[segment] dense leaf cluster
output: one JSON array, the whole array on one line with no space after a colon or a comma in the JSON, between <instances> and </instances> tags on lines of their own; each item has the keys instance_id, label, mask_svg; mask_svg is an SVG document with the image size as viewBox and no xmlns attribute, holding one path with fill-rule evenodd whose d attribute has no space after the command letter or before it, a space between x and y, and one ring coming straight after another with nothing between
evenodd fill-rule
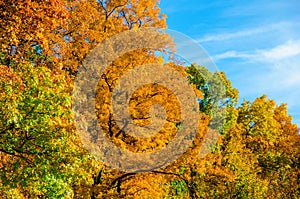
<instances>
[{"instance_id":1,"label":"dense leaf cluster","mask_svg":"<svg viewBox=\"0 0 300 199\"><path fill-rule=\"evenodd\" d=\"M90 51L108 37L127 30L135 30L146 26L160 31L166 27L165 16L159 12L158 0L49 0L45 1L31 0L18 1L14 0L0 0L0 155L0 198L184 198L300 198L300 139L297 126L292 123L292 117L288 115L287 104L278 105L264 95L251 102L245 101L238 106L238 92L222 72L211 73L205 67L194 64L184 68L174 60L163 65L177 71L185 77L196 94L200 109L198 130L192 146L175 162L155 171L135 173L126 173L112 169L92 157L82 145L75 127L71 103L74 80L79 68ZM163 58L150 49L140 49L125 54L114 61L105 71L98 83L95 108L99 125L103 128L106 135L113 143L122 149L137 153L151 152L167 146L180 128L184 128L180 123L180 103L171 91L157 84L143 86L137 90L131 98L129 108L136 124L142 126L150 123L149 110L155 104L159 104L166 109L166 122L162 129L154 136L146 138L138 138L128 135L117 124L113 116L111 101L112 91L117 85L118 80L128 71L142 64L164 64ZM212 136L208 138L212 143L209 147L210 153L203 157L199 155L206 135L210 131L214 132L218 140ZM165 44L166 50L172 48L172 40L166 40Z\"/></svg>"}]
</instances>

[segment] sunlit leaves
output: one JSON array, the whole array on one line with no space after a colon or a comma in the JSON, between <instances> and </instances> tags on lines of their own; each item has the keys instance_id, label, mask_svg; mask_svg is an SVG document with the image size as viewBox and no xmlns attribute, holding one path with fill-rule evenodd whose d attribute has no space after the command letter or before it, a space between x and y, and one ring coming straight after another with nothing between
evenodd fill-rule
<instances>
[{"instance_id":1,"label":"sunlit leaves","mask_svg":"<svg viewBox=\"0 0 300 199\"><path fill-rule=\"evenodd\" d=\"M0 111L1 115L0 125L1 135L0 139L1 175L2 187L17 187L23 196L30 197L34 197L40 195L44 195L49 197L54 196L60 198L72 193L70 185L73 179L80 177L81 174L74 175L79 165L79 152L75 144L74 129L72 125L72 115L70 111L71 106L68 91L68 87L64 73L55 75L48 69L44 67L34 67L31 65L18 66L19 69L15 71L5 66L1 66L2 70L1 79Z\"/></svg>"},{"instance_id":2,"label":"sunlit leaves","mask_svg":"<svg viewBox=\"0 0 300 199\"><path fill-rule=\"evenodd\" d=\"M26 54L36 46L40 45L42 48L45 55L51 54L52 43L53 41L49 38L55 35L54 30L61 24L62 24L66 16L66 11L64 7L63 1L57 0L41 1L27 0L23 1L9 0L0 0L0 24L1 22L0 34L1 52L6 55L5 60L10 63L24 61L23 59L27 57ZM35 60L40 62L42 60Z\"/></svg>"},{"instance_id":3,"label":"sunlit leaves","mask_svg":"<svg viewBox=\"0 0 300 199\"><path fill-rule=\"evenodd\" d=\"M231 84L224 73L211 73L205 68L194 64L188 67L167 63L165 67L171 67L187 78L198 99L200 112L198 131L193 143L183 155L173 163L162 169L145 173L125 173L108 168L100 162L90 157L82 147L74 126L71 108L71 98L74 76L89 52L100 43L111 36L127 30L148 27L156 29L166 28L166 16L160 13L157 0L67 0L49 0L45 1L29 0L20 1L12 0L0 0L0 128L0 196L6 198L179 198L299 198L300 192L299 176L300 148L300 140L297 126L292 123L292 117L288 115L287 105L279 105L265 96L260 97L251 102L245 101L238 107L238 92ZM148 49L141 49L123 54L109 66L98 83L96 101L96 113L99 125L103 128L110 140L123 149L137 153L150 152L165 147L182 127L180 123L180 104L170 90L158 85L146 85L138 89L131 98L129 108L132 116L136 123L142 126L151 122L150 109L155 104L161 104L166 110L167 119L163 128L153 137L142 139L126 135L114 121L111 105L111 90L117 86L118 80L128 71L140 65L152 63L161 64L165 61ZM213 152L204 157L199 155L205 136L210 131L213 123L212 118L221 116L221 112L214 111L216 107L225 112L221 127L213 131L222 135L217 141L217 145L207 147L208 152ZM210 136L211 143L216 140ZM172 44L166 41L166 47Z\"/></svg>"}]
</instances>

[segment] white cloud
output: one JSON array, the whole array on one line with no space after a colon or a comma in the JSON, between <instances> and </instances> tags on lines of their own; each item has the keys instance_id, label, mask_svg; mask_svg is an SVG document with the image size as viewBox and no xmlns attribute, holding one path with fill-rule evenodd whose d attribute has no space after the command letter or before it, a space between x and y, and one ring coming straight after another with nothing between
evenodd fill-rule
<instances>
[{"instance_id":1,"label":"white cloud","mask_svg":"<svg viewBox=\"0 0 300 199\"><path fill-rule=\"evenodd\" d=\"M252 35L260 33L263 33L269 31L268 29L264 28L255 28L255 29L239 31L234 33L226 33L213 35L205 36L205 37L198 40L200 42L206 42L217 41L221 41L235 38L240 37L249 36L247 35Z\"/></svg>"},{"instance_id":2,"label":"white cloud","mask_svg":"<svg viewBox=\"0 0 300 199\"><path fill-rule=\"evenodd\" d=\"M294 93L288 93L291 94L297 93L300 94L300 89L299 91L300 85L300 59L296 60L287 60L277 63L277 66L270 69L268 74L266 74L264 80L268 80L270 83L272 90L276 91L276 90L280 91L289 90L291 89L294 90ZM298 101L297 99L297 103L298 105Z\"/></svg>"},{"instance_id":3,"label":"white cloud","mask_svg":"<svg viewBox=\"0 0 300 199\"><path fill-rule=\"evenodd\" d=\"M252 95L259 93L261 94L266 93L270 98L274 98L279 103L284 102L289 104L289 108L300 110L299 102L300 92L300 40L290 40L288 41L269 49L262 49L244 52L245 51L229 51L213 56L214 60L217 62L224 59L237 58L241 58L235 62L238 63L245 63L247 67L244 66L243 73L235 74L233 78L240 81L239 86L241 86L241 90L245 96ZM240 71L237 67L235 70Z\"/></svg>"},{"instance_id":4,"label":"white cloud","mask_svg":"<svg viewBox=\"0 0 300 199\"><path fill-rule=\"evenodd\" d=\"M214 57L213 55L213 59L216 61L224 59L237 58L243 58L247 59L255 57L254 56L253 54L245 52L231 51L227 51L227 52L215 55Z\"/></svg>"},{"instance_id":5,"label":"white cloud","mask_svg":"<svg viewBox=\"0 0 300 199\"><path fill-rule=\"evenodd\" d=\"M278 23L272 24L267 26L263 26L249 29L239 31L230 33L224 33L212 35L209 35L199 39L197 41L201 43L202 42L224 41L227 40L249 36L253 36L255 35L269 32L279 30L283 30L292 25L291 23L287 22L280 22Z\"/></svg>"},{"instance_id":6,"label":"white cloud","mask_svg":"<svg viewBox=\"0 0 300 199\"><path fill-rule=\"evenodd\" d=\"M216 62L223 59L236 58L241 58L245 59L249 61L270 62L277 62L281 60L299 55L300 55L300 40L290 40L273 48L269 49L261 49L249 52L239 51L229 51L219 54L213 56L213 58Z\"/></svg>"},{"instance_id":7,"label":"white cloud","mask_svg":"<svg viewBox=\"0 0 300 199\"><path fill-rule=\"evenodd\" d=\"M263 73L257 78L258 82L263 82L265 86L265 93L269 95L272 98L277 99L278 102L283 102L288 104L290 109L291 108L296 110L300 110L299 102L300 92L300 59L297 61L293 61L293 63L285 62L279 62L278 67L270 69L268 73Z\"/></svg>"},{"instance_id":8,"label":"white cloud","mask_svg":"<svg viewBox=\"0 0 300 199\"><path fill-rule=\"evenodd\" d=\"M299 55L300 53L300 40L296 41L290 40L285 43L269 50L262 50L257 52L257 54L261 56L263 59L270 60L279 60L294 56Z\"/></svg>"},{"instance_id":9,"label":"white cloud","mask_svg":"<svg viewBox=\"0 0 300 199\"><path fill-rule=\"evenodd\" d=\"M300 28L299 23L295 22L288 23L283 22L256 28L251 28L247 30L243 30L233 33L217 34L204 37L197 41L202 42L207 46L211 46L215 53L212 57L216 64L228 65L232 66L228 68L229 73L228 75L232 80L233 85L239 89L241 98L251 99L266 94L278 103L287 103L290 111L296 112L300 111L299 101L300 95L300 40L299 35L292 33ZM300 116L296 116L297 122L300 127ZM220 49L226 49L221 52Z\"/></svg>"}]
</instances>

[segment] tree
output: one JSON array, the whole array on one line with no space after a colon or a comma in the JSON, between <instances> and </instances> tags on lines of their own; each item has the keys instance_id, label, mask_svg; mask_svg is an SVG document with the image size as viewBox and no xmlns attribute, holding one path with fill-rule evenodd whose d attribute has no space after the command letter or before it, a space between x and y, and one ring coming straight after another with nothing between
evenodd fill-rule
<instances>
[{"instance_id":1,"label":"tree","mask_svg":"<svg viewBox=\"0 0 300 199\"><path fill-rule=\"evenodd\" d=\"M65 196L71 196L72 190L71 183L79 183L80 179L84 179L85 172L81 167L88 158L80 147L80 143L76 135L72 119L72 113L70 109L71 103L71 99L68 93L69 86L66 78L61 74L53 73L48 69L44 67L38 67L30 65L20 65L16 71L1 64L0 82L1 80L0 111L1 115L0 128L1 133L0 142L1 170L1 187L3 190L1 195L9 197L8 195L12 189L25 197L36 197L40 196L62 198Z\"/></svg>"},{"instance_id":2,"label":"tree","mask_svg":"<svg viewBox=\"0 0 300 199\"><path fill-rule=\"evenodd\" d=\"M28 0L21 2L13 0L4 1L0 0L0 41L1 45L0 58L0 162L1 175L0 182L0 195L5 198L142 198L299 198L300 191L299 182L300 140L297 126L292 123L292 117L287 114L287 105L279 105L263 96L252 102L246 101L238 107L238 91L234 88L223 72L212 73L204 67L193 64L185 68L175 61L164 64L164 60L155 52L173 49L173 45L168 35L161 34L161 39L154 38L152 42L160 42L159 49L144 48L128 52L118 57L106 68L97 84L95 106L97 118L95 122L101 126L109 140L122 149L136 153L152 152L169 145L176 134L184 127L181 122L181 109L182 104L171 90L157 83L143 85L130 96L128 108L135 123L142 127L152 122L152 106L158 104L165 110L165 117L157 120L164 125L155 135L148 137L137 137L130 135L119 125L112 109L113 90L120 87L119 82L123 75L144 64L158 64L176 71L189 82L188 88L196 94L200 112L197 116L196 136L184 154L170 164L151 170L135 172L122 172L109 167L88 154L82 145L76 130L71 105L74 81L79 69L93 49L109 38L123 32L146 27L159 32L166 27L166 16L160 13L157 0L52 0L44 1ZM118 47L125 44L119 40ZM200 155L210 152L206 157ZM92 138L97 140L97 134Z\"/></svg>"},{"instance_id":3,"label":"tree","mask_svg":"<svg viewBox=\"0 0 300 199\"><path fill-rule=\"evenodd\" d=\"M3 82L3 89L9 89L1 97L3 111L1 140L1 148L4 162L1 164L4 174L1 182L6 194L14 188L26 197L43 196L58 196L70 195L72 186L76 194L86 186L92 192L88 196L93 195L93 191L89 187L98 184L96 178L104 165L92 159L86 165L84 160L89 159L81 147L73 125L70 103L74 75L91 49L108 37L123 31L143 27L161 28L165 26L165 17L161 15L157 5L158 1L48 1L44 2L36 1L25 1L21 3L12 0L1 2L1 63L4 69L2 82L6 81L11 73L16 75L21 83L11 81L11 85ZM132 62L136 64L144 63L145 59L158 60L147 48L136 52L131 52L115 63L125 69L128 63ZM81 171L88 179L81 184ZM15 167L19 169L16 173L9 172ZM35 111L35 104L39 105L41 110ZM10 156L15 157L10 161L6 162ZM8 183L13 177L16 182ZM46 186L44 181L53 182ZM49 168L51 175L45 175ZM15 123L14 119L18 120L18 127ZM32 186L25 187L33 181ZM112 173L109 169L104 173ZM26 105L27 101L34 104ZM85 155L78 159L79 154ZM69 158L70 154L76 159ZM68 153L61 153L65 149ZM26 173L24 178L23 172L32 172ZM49 146L52 141L54 146ZM71 165L64 166L67 162ZM51 157L49 162L47 155ZM24 91L19 93L20 88ZM5 118L10 118L7 122ZM28 137L30 133L34 134ZM56 191L52 188L56 187Z\"/></svg>"},{"instance_id":4,"label":"tree","mask_svg":"<svg viewBox=\"0 0 300 199\"><path fill-rule=\"evenodd\" d=\"M64 1L58 0L41 1L31 0L22 1L22 2L15 0L0 0L0 21L1 25L0 32L1 38L0 36L1 49L0 54L4 55L5 65L9 66L11 63L22 62L32 55L29 54L35 49L43 52L45 56L53 55L53 41L51 38L55 39L57 30L60 30L61 26L66 18L66 10L64 5ZM47 65L46 61L42 59L35 59L33 62Z\"/></svg>"},{"instance_id":5,"label":"tree","mask_svg":"<svg viewBox=\"0 0 300 199\"><path fill-rule=\"evenodd\" d=\"M220 152L223 156L221 164L228 168L235 173L236 178L235 182L230 184L231 190L228 194L239 197L248 198L299 198L299 185L297 182L297 173L299 173L299 166L296 166L299 156L299 136L296 125L292 124L292 118L287 113L287 107L283 104L278 106L273 100L268 100L265 95L256 99L252 102L245 101L236 111L237 115L236 119L236 123L224 136Z\"/></svg>"},{"instance_id":6,"label":"tree","mask_svg":"<svg viewBox=\"0 0 300 199\"><path fill-rule=\"evenodd\" d=\"M66 23L62 24L62 28L57 30L60 35L60 40L56 40L56 49L55 53L59 54L60 62L63 63L63 68L71 74L76 74L77 70L82 64L87 54L99 44L107 38L127 30L140 28L143 27L148 27L160 29L166 27L164 15L160 14L160 10L158 7L158 0L153 0L149 1L145 0L119 0L109 1L105 0L93 1L69 1L66 5L68 12ZM147 57L148 51L143 50L143 55L138 52L140 60L143 56ZM135 56L137 54L129 54L127 57Z\"/></svg>"}]
</instances>

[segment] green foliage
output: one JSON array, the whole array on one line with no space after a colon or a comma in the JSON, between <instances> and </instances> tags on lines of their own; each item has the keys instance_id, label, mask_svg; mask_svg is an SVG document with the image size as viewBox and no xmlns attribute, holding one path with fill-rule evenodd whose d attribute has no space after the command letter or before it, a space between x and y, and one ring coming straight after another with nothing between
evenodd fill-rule
<instances>
[{"instance_id":1,"label":"green foliage","mask_svg":"<svg viewBox=\"0 0 300 199\"><path fill-rule=\"evenodd\" d=\"M238 93L237 89L231 87L231 83L226 77L224 73L215 72L215 73L210 72L206 67L195 65L197 64L193 64L185 69L188 75L188 79L190 83L196 85L196 88L201 91L202 95L203 95L203 99L199 99L199 106L201 111L210 116L217 113L212 112L216 106L226 107L230 105L235 106L238 100Z\"/></svg>"},{"instance_id":2,"label":"green foliage","mask_svg":"<svg viewBox=\"0 0 300 199\"><path fill-rule=\"evenodd\" d=\"M205 67L194 64L190 66L186 67L185 71L186 71L188 75L188 79L189 83L195 85L198 90L202 93L203 97L202 99L198 99L199 103L199 107L200 111L211 117L210 128L218 130L220 134L224 134L231 125L234 120L233 116L234 108L237 104L238 100L238 93L237 89L233 88L230 81L228 80L223 72L218 72L212 73Z\"/></svg>"},{"instance_id":3,"label":"green foliage","mask_svg":"<svg viewBox=\"0 0 300 199\"><path fill-rule=\"evenodd\" d=\"M1 77L0 112L0 135L1 177L2 187L18 188L21 193L30 197L42 195L52 198L61 198L72 193L71 184L74 179L82 177L80 173L75 173L80 163L80 152L76 151L75 138L72 125L71 100L69 93L69 86L63 74L57 75L53 74L48 68L42 67L35 67L29 64L27 65L18 66L18 70L13 71L10 68L2 67L2 70L10 71L12 75L19 79L18 83Z\"/></svg>"},{"instance_id":4,"label":"green foliage","mask_svg":"<svg viewBox=\"0 0 300 199\"><path fill-rule=\"evenodd\" d=\"M170 186L171 194L169 195L172 195L172 198L176 198L181 199L188 197L188 190L186 182L183 180L173 180L172 182L171 180Z\"/></svg>"}]
</instances>

